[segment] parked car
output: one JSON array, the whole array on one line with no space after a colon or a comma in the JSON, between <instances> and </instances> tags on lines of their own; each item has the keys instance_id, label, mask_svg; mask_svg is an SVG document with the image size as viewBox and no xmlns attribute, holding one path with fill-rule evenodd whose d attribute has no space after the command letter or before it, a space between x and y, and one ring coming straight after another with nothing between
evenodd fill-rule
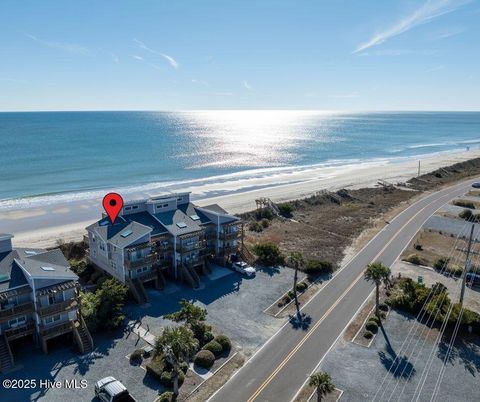
<instances>
[{"instance_id":1,"label":"parked car","mask_svg":"<svg viewBox=\"0 0 480 402\"><path fill-rule=\"evenodd\" d=\"M255 268L247 264L246 262L238 261L233 264L233 266L234 270L240 273L250 277L255 276L256 272Z\"/></svg>"},{"instance_id":2,"label":"parked car","mask_svg":"<svg viewBox=\"0 0 480 402\"><path fill-rule=\"evenodd\" d=\"M480 188L480 182L474 182L472 185L473 188Z\"/></svg>"},{"instance_id":3,"label":"parked car","mask_svg":"<svg viewBox=\"0 0 480 402\"><path fill-rule=\"evenodd\" d=\"M103 402L137 402L129 393L127 389L121 382L117 380L113 377L106 377L96 382L95 387L95 396Z\"/></svg>"},{"instance_id":4,"label":"parked car","mask_svg":"<svg viewBox=\"0 0 480 402\"><path fill-rule=\"evenodd\" d=\"M468 285L473 287L480 286L480 274L471 273L467 273L466 276L466 282Z\"/></svg>"}]
</instances>

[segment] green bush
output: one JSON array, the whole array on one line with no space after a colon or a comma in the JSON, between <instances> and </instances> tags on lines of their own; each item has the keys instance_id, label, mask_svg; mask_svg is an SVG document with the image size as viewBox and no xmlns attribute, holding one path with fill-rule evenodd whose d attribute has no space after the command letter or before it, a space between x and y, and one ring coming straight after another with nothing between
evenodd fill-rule
<instances>
[{"instance_id":1,"label":"green bush","mask_svg":"<svg viewBox=\"0 0 480 402\"><path fill-rule=\"evenodd\" d=\"M308 287L308 284L304 282L299 282L301 283L297 283L296 288L296 290L300 292L304 292Z\"/></svg>"},{"instance_id":2,"label":"green bush","mask_svg":"<svg viewBox=\"0 0 480 402\"><path fill-rule=\"evenodd\" d=\"M269 227L270 223L268 219L262 219L260 223L261 223L262 228L264 228L264 229Z\"/></svg>"},{"instance_id":3,"label":"green bush","mask_svg":"<svg viewBox=\"0 0 480 402\"><path fill-rule=\"evenodd\" d=\"M373 333L369 331L365 331L363 335L365 337L363 338L370 339L372 338L374 334Z\"/></svg>"},{"instance_id":4,"label":"green bush","mask_svg":"<svg viewBox=\"0 0 480 402\"><path fill-rule=\"evenodd\" d=\"M324 273L332 273L334 270L334 266L331 262L327 261L317 260L308 260L303 270L309 275L314 275Z\"/></svg>"},{"instance_id":5,"label":"green bush","mask_svg":"<svg viewBox=\"0 0 480 402\"><path fill-rule=\"evenodd\" d=\"M446 272L454 276L461 276L464 270L464 269L462 266L454 264L447 266Z\"/></svg>"},{"instance_id":6,"label":"green bush","mask_svg":"<svg viewBox=\"0 0 480 402\"><path fill-rule=\"evenodd\" d=\"M270 243L258 243L253 248L253 252L257 255L260 262L267 265L271 265L280 264L284 262L284 257L280 251L277 245Z\"/></svg>"},{"instance_id":7,"label":"green bush","mask_svg":"<svg viewBox=\"0 0 480 402\"><path fill-rule=\"evenodd\" d=\"M263 228L261 224L255 221L249 224L249 230L251 231L258 232L258 233L263 231Z\"/></svg>"},{"instance_id":8,"label":"green bush","mask_svg":"<svg viewBox=\"0 0 480 402\"><path fill-rule=\"evenodd\" d=\"M185 374L187 373L189 366L187 362L182 361L179 365L181 371Z\"/></svg>"},{"instance_id":9,"label":"green bush","mask_svg":"<svg viewBox=\"0 0 480 402\"><path fill-rule=\"evenodd\" d=\"M195 338L199 341L200 346L202 346L207 343L211 341L213 339L213 335L211 332L212 327L208 325L203 322L197 321L191 323L190 327L193 333Z\"/></svg>"},{"instance_id":10,"label":"green bush","mask_svg":"<svg viewBox=\"0 0 480 402\"><path fill-rule=\"evenodd\" d=\"M208 369L214 364L215 358L214 354L211 351L207 350L201 350L195 355L194 360L194 364L200 367Z\"/></svg>"},{"instance_id":11,"label":"green bush","mask_svg":"<svg viewBox=\"0 0 480 402\"><path fill-rule=\"evenodd\" d=\"M229 338L227 336L223 335L218 335L220 336L215 337L214 341L221 345L223 352L228 352L231 348L231 342Z\"/></svg>"},{"instance_id":12,"label":"green bush","mask_svg":"<svg viewBox=\"0 0 480 402\"><path fill-rule=\"evenodd\" d=\"M473 202L466 200L455 200L453 203L454 205L465 208L471 209L475 209L475 206Z\"/></svg>"},{"instance_id":13,"label":"green bush","mask_svg":"<svg viewBox=\"0 0 480 402\"><path fill-rule=\"evenodd\" d=\"M365 328L367 330L373 333L376 333L378 331L378 327L377 323L373 322L374 321L370 321L366 323Z\"/></svg>"},{"instance_id":14,"label":"green bush","mask_svg":"<svg viewBox=\"0 0 480 402\"><path fill-rule=\"evenodd\" d=\"M151 361L146 364L146 369L147 373L151 374L151 375L159 380L161 379L161 376L164 370L166 365L163 356L159 355L159 356L154 357Z\"/></svg>"},{"instance_id":15,"label":"green bush","mask_svg":"<svg viewBox=\"0 0 480 402\"><path fill-rule=\"evenodd\" d=\"M414 246L415 249L419 251L423 250L423 246L421 244L417 243L415 243Z\"/></svg>"},{"instance_id":16,"label":"green bush","mask_svg":"<svg viewBox=\"0 0 480 402\"><path fill-rule=\"evenodd\" d=\"M441 257L437 259L436 259L433 265L433 268L437 270L442 270L447 269L450 259L446 257Z\"/></svg>"},{"instance_id":17,"label":"green bush","mask_svg":"<svg viewBox=\"0 0 480 402\"><path fill-rule=\"evenodd\" d=\"M174 396L173 392L169 391L165 391L167 392L162 393L156 400L155 402L173 402L174 400Z\"/></svg>"},{"instance_id":18,"label":"green bush","mask_svg":"<svg viewBox=\"0 0 480 402\"><path fill-rule=\"evenodd\" d=\"M216 356L218 356L221 354L222 354L223 349L222 347L219 343L214 340L213 340L204 345L202 349L205 350L207 350L211 352Z\"/></svg>"},{"instance_id":19,"label":"green bush","mask_svg":"<svg viewBox=\"0 0 480 402\"><path fill-rule=\"evenodd\" d=\"M278 207L280 214L285 217L288 218L292 217L293 208L292 204L288 203L282 203L284 204L279 204Z\"/></svg>"},{"instance_id":20,"label":"green bush","mask_svg":"<svg viewBox=\"0 0 480 402\"><path fill-rule=\"evenodd\" d=\"M420 257L416 254L411 254L403 260L413 264L418 265L422 264L421 263Z\"/></svg>"},{"instance_id":21,"label":"green bush","mask_svg":"<svg viewBox=\"0 0 480 402\"><path fill-rule=\"evenodd\" d=\"M464 210L460 212L458 216L462 219L463 219L470 222L478 222L477 215L473 214L473 212L469 209L464 209Z\"/></svg>"},{"instance_id":22,"label":"green bush","mask_svg":"<svg viewBox=\"0 0 480 402\"><path fill-rule=\"evenodd\" d=\"M70 265L72 271L80 277L85 277L87 273L88 274L90 269L91 269L86 262L87 261L81 260L76 260L74 259L69 261L69 265Z\"/></svg>"},{"instance_id":23,"label":"green bush","mask_svg":"<svg viewBox=\"0 0 480 402\"><path fill-rule=\"evenodd\" d=\"M160 378L160 383L165 387L169 388L173 387L173 383L172 376L173 372L171 371L163 371ZM184 383L185 377L184 373L181 371L179 371L178 376L178 383L179 387Z\"/></svg>"},{"instance_id":24,"label":"green bush","mask_svg":"<svg viewBox=\"0 0 480 402\"><path fill-rule=\"evenodd\" d=\"M387 304L383 303L379 304L379 310L386 312L388 312L389 308Z\"/></svg>"},{"instance_id":25,"label":"green bush","mask_svg":"<svg viewBox=\"0 0 480 402\"><path fill-rule=\"evenodd\" d=\"M130 361L135 362L141 361L143 356L143 350L141 349L137 349L132 352L130 356Z\"/></svg>"},{"instance_id":26,"label":"green bush","mask_svg":"<svg viewBox=\"0 0 480 402\"><path fill-rule=\"evenodd\" d=\"M256 218L257 220L266 219L270 220L273 219L273 214L271 210L267 208L263 208L261 209L256 211Z\"/></svg>"},{"instance_id":27,"label":"green bush","mask_svg":"<svg viewBox=\"0 0 480 402\"><path fill-rule=\"evenodd\" d=\"M381 321L380 318L374 315L370 317L369 316L368 322L373 322L378 325L380 325Z\"/></svg>"}]
</instances>

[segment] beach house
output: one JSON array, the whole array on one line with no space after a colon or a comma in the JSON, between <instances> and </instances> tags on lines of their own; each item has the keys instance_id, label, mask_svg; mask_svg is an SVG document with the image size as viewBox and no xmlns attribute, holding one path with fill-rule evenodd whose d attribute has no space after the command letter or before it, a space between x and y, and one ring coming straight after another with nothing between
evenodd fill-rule
<instances>
[{"instance_id":1,"label":"beach house","mask_svg":"<svg viewBox=\"0 0 480 402\"><path fill-rule=\"evenodd\" d=\"M190 193L169 194L141 200L126 202L114 224L106 216L87 227L89 250L88 258L91 263L128 286L136 299L141 303L146 301L144 283L151 282L158 288L162 288L165 284L166 277L187 282L194 288L198 287L200 282L199 275L210 271L209 261L225 263L242 250L243 238L243 222L237 217L229 214L217 204L200 207L190 202Z\"/></svg>"},{"instance_id":2,"label":"beach house","mask_svg":"<svg viewBox=\"0 0 480 402\"><path fill-rule=\"evenodd\" d=\"M78 277L71 271L67 260L59 249L50 250L38 249L12 248L12 234L0 234L0 368L3 372L14 365L14 357L12 353L12 343L22 343L25 339L30 339L47 353L49 344L51 340L60 336L69 334L76 343L82 353L89 352L93 349L92 339L80 313Z\"/></svg>"}]
</instances>

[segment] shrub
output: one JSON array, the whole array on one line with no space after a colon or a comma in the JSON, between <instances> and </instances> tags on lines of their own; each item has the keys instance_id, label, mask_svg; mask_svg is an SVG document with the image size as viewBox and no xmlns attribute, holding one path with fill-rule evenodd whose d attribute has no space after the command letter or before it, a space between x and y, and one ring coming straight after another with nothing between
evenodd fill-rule
<instances>
[{"instance_id":1,"label":"shrub","mask_svg":"<svg viewBox=\"0 0 480 402\"><path fill-rule=\"evenodd\" d=\"M334 271L334 267L332 263L328 261L316 260L309 260L306 264L304 269L302 270L309 275L314 275L322 273L331 273Z\"/></svg>"},{"instance_id":2,"label":"shrub","mask_svg":"<svg viewBox=\"0 0 480 402\"><path fill-rule=\"evenodd\" d=\"M265 219L262 219L260 223L261 223L262 228L268 228L270 223L269 220L264 218Z\"/></svg>"},{"instance_id":3,"label":"shrub","mask_svg":"<svg viewBox=\"0 0 480 402\"><path fill-rule=\"evenodd\" d=\"M271 265L280 264L284 262L284 257L280 251L277 245L270 243L261 243L257 244L253 247L253 251L258 257L259 261L267 265Z\"/></svg>"},{"instance_id":4,"label":"shrub","mask_svg":"<svg viewBox=\"0 0 480 402\"><path fill-rule=\"evenodd\" d=\"M76 259L68 261L72 271L80 277L84 277L88 272L90 268L84 260L74 260Z\"/></svg>"},{"instance_id":5,"label":"shrub","mask_svg":"<svg viewBox=\"0 0 480 402\"><path fill-rule=\"evenodd\" d=\"M162 393L159 397L155 402L172 402L174 401L174 397L173 392L169 391L165 391L167 392Z\"/></svg>"},{"instance_id":6,"label":"shrub","mask_svg":"<svg viewBox=\"0 0 480 402\"><path fill-rule=\"evenodd\" d=\"M185 374L187 373L189 366L187 362L182 361L179 365L181 371Z\"/></svg>"},{"instance_id":7,"label":"shrub","mask_svg":"<svg viewBox=\"0 0 480 402\"><path fill-rule=\"evenodd\" d=\"M211 332L211 326L208 325L203 322L197 321L191 323L190 327L193 333L195 338L199 341L200 345L202 346L207 343L213 339L213 335Z\"/></svg>"},{"instance_id":8,"label":"shrub","mask_svg":"<svg viewBox=\"0 0 480 402\"><path fill-rule=\"evenodd\" d=\"M464 209L464 210L460 212L458 216L462 219L472 222L476 221L476 215L474 215L470 209Z\"/></svg>"},{"instance_id":9,"label":"shrub","mask_svg":"<svg viewBox=\"0 0 480 402\"><path fill-rule=\"evenodd\" d=\"M421 263L420 257L416 254L411 254L404 259L404 260L408 262L416 265L420 265Z\"/></svg>"},{"instance_id":10,"label":"shrub","mask_svg":"<svg viewBox=\"0 0 480 402\"><path fill-rule=\"evenodd\" d=\"M283 304L286 304L290 302L291 300L291 298L288 294L284 296L282 300Z\"/></svg>"},{"instance_id":11,"label":"shrub","mask_svg":"<svg viewBox=\"0 0 480 402\"><path fill-rule=\"evenodd\" d=\"M304 292L308 287L307 283L303 282L299 282L301 283L297 283L296 288L296 290L300 292Z\"/></svg>"},{"instance_id":12,"label":"shrub","mask_svg":"<svg viewBox=\"0 0 480 402\"><path fill-rule=\"evenodd\" d=\"M251 222L249 225L249 229L250 231L259 232L257 233L262 232L263 228L261 224L255 221L256 222Z\"/></svg>"},{"instance_id":13,"label":"shrub","mask_svg":"<svg viewBox=\"0 0 480 402\"><path fill-rule=\"evenodd\" d=\"M386 317L386 313L384 311L380 311L379 314L380 319L384 320Z\"/></svg>"},{"instance_id":14,"label":"shrub","mask_svg":"<svg viewBox=\"0 0 480 402\"><path fill-rule=\"evenodd\" d=\"M368 320L368 322L373 322L378 325L380 325L381 320L376 316L371 316Z\"/></svg>"},{"instance_id":15,"label":"shrub","mask_svg":"<svg viewBox=\"0 0 480 402\"><path fill-rule=\"evenodd\" d=\"M273 214L271 210L266 208L262 208L262 209L256 211L256 218L257 220L266 219L270 220L273 219Z\"/></svg>"},{"instance_id":16,"label":"shrub","mask_svg":"<svg viewBox=\"0 0 480 402\"><path fill-rule=\"evenodd\" d=\"M379 304L379 310L386 312L388 312L389 308L387 304L383 303Z\"/></svg>"},{"instance_id":17,"label":"shrub","mask_svg":"<svg viewBox=\"0 0 480 402\"><path fill-rule=\"evenodd\" d=\"M214 355L211 351L207 350L201 350L195 355L194 360L194 364L200 367L208 369L212 366L215 360L215 356Z\"/></svg>"},{"instance_id":18,"label":"shrub","mask_svg":"<svg viewBox=\"0 0 480 402\"><path fill-rule=\"evenodd\" d=\"M473 202L466 200L455 200L453 203L454 205L465 208L471 209L475 209L475 206Z\"/></svg>"},{"instance_id":19,"label":"shrub","mask_svg":"<svg viewBox=\"0 0 480 402\"><path fill-rule=\"evenodd\" d=\"M132 352L130 356L130 361L135 362L141 361L143 356L143 350L141 349L137 349Z\"/></svg>"},{"instance_id":20,"label":"shrub","mask_svg":"<svg viewBox=\"0 0 480 402\"><path fill-rule=\"evenodd\" d=\"M447 269L450 260L446 257L441 257L434 261L433 268L437 270L442 270Z\"/></svg>"},{"instance_id":21,"label":"shrub","mask_svg":"<svg viewBox=\"0 0 480 402\"><path fill-rule=\"evenodd\" d=\"M222 353L223 349L221 345L217 342L214 340L213 340L204 345L202 349L205 350L207 350L211 352L216 356L218 356Z\"/></svg>"},{"instance_id":22,"label":"shrub","mask_svg":"<svg viewBox=\"0 0 480 402\"><path fill-rule=\"evenodd\" d=\"M287 218L293 217L292 216L293 208L292 204L289 203L286 203L278 205L278 208L281 215Z\"/></svg>"},{"instance_id":23,"label":"shrub","mask_svg":"<svg viewBox=\"0 0 480 402\"><path fill-rule=\"evenodd\" d=\"M370 321L366 323L365 328L367 330L373 333L376 333L378 331L378 327L377 323L373 322L374 321Z\"/></svg>"},{"instance_id":24,"label":"shrub","mask_svg":"<svg viewBox=\"0 0 480 402\"><path fill-rule=\"evenodd\" d=\"M160 383L165 387L169 388L173 387L172 372L173 371L163 371L160 378ZM185 380L185 376L183 372L179 370L178 377L178 385L181 386Z\"/></svg>"},{"instance_id":25,"label":"shrub","mask_svg":"<svg viewBox=\"0 0 480 402\"><path fill-rule=\"evenodd\" d=\"M414 246L415 249L419 251L423 250L423 246L421 244L417 243L415 243Z\"/></svg>"},{"instance_id":26,"label":"shrub","mask_svg":"<svg viewBox=\"0 0 480 402\"><path fill-rule=\"evenodd\" d=\"M363 338L370 339L372 338L374 334L373 333L369 331L365 331L363 335L365 337Z\"/></svg>"},{"instance_id":27,"label":"shrub","mask_svg":"<svg viewBox=\"0 0 480 402\"><path fill-rule=\"evenodd\" d=\"M214 341L221 345L223 352L227 352L230 350L232 345L230 340L227 336L223 335L218 335L220 336L215 337Z\"/></svg>"},{"instance_id":28,"label":"shrub","mask_svg":"<svg viewBox=\"0 0 480 402\"><path fill-rule=\"evenodd\" d=\"M454 276L461 276L464 270L465 269L461 266L460 265L452 264L451 266L447 266L446 272Z\"/></svg>"},{"instance_id":29,"label":"shrub","mask_svg":"<svg viewBox=\"0 0 480 402\"><path fill-rule=\"evenodd\" d=\"M166 366L165 361L162 355L157 355L159 356L154 357L150 362L146 364L146 369L147 373L151 374L151 375L159 380L161 379L161 376Z\"/></svg>"}]
</instances>

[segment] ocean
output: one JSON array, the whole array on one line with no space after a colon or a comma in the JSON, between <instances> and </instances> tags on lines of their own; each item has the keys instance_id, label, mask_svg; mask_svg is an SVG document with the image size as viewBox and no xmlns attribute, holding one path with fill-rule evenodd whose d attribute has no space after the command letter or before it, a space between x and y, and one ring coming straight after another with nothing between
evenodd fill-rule
<instances>
[{"instance_id":1,"label":"ocean","mask_svg":"<svg viewBox=\"0 0 480 402\"><path fill-rule=\"evenodd\" d=\"M146 112L76 112L0 113L0 209L8 209L33 200L42 200L47 203L62 200L97 197L106 190L114 189L129 193L148 191L161 191L163 187L180 186L199 181L233 180L237 177L261 177L281 171L308 169L312 167L361 163L374 163L388 159L393 162L435 153L480 148L480 112L410 112L342 113L306 111L222 111Z\"/></svg>"}]
</instances>

